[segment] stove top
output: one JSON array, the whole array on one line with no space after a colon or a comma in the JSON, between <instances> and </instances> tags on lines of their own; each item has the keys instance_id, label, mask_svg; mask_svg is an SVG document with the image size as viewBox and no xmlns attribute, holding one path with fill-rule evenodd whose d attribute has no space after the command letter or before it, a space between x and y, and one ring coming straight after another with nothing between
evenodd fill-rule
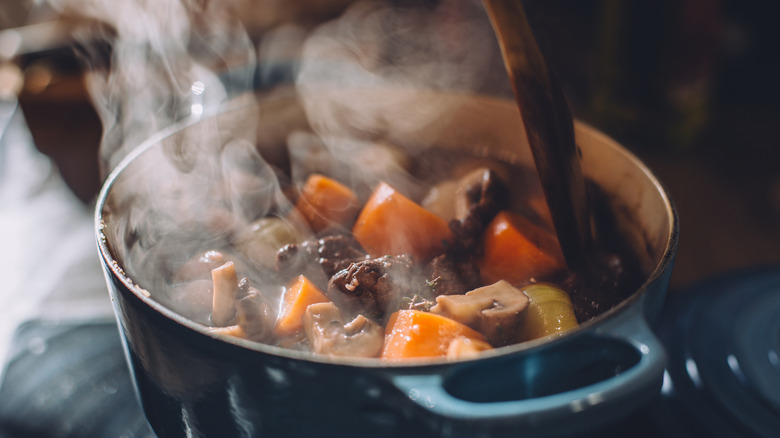
<instances>
[{"instance_id":1,"label":"stove top","mask_svg":"<svg viewBox=\"0 0 780 438\"><path fill-rule=\"evenodd\" d=\"M134 393L116 325L113 321L78 323L57 323L38 320L26 322L16 330L0 391L0 437L52 437L154 437Z\"/></svg>"}]
</instances>

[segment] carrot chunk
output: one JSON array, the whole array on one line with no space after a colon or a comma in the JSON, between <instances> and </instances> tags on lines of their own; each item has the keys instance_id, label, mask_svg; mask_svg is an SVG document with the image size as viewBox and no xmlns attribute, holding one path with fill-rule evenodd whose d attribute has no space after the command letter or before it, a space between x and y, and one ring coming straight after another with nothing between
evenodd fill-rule
<instances>
[{"instance_id":1,"label":"carrot chunk","mask_svg":"<svg viewBox=\"0 0 780 438\"><path fill-rule=\"evenodd\" d=\"M279 316L276 323L274 332L279 336L287 336L292 335L302 330L303 326L302 319L307 307L312 304L326 302L330 301L317 286L309 280L304 275L299 275L285 291L283 297Z\"/></svg>"},{"instance_id":2,"label":"carrot chunk","mask_svg":"<svg viewBox=\"0 0 780 438\"><path fill-rule=\"evenodd\" d=\"M434 357L446 357L453 340L465 337L483 345L486 341L483 335L467 326L449 318L436 314L415 310L399 310L390 316L385 331L385 341L380 358L390 360L398 360L411 358Z\"/></svg>"},{"instance_id":3,"label":"carrot chunk","mask_svg":"<svg viewBox=\"0 0 780 438\"><path fill-rule=\"evenodd\" d=\"M493 220L486 229L484 235L484 253L479 265L483 283L492 284L502 279L514 284L525 281L533 277L538 277L551 274L565 267L556 237L549 231L533 223L521 215L502 211Z\"/></svg>"},{"instance_id":4,"label":"carrot chunk","mask_svg":"<svg viewBox=\"0 0 780 438\"><path fill-rule=\"evenodd\" d=\"M352 231L359 243L373 256L410 254L417 261L424 261L443 251L444 241L453 239L446 221L398 192L386 183L381 183L374 191L358 217Z\"/></svg>"},{"instance_id":5,"label":"carrot chunk","mask_svg":"<svg viewBox=\"0 0 780 438\"><path fill-rule=\"evenodd\" d=\"M349 226L359 211L359 202L354 192L344 185L332 179L319 174L311 174L307 180L301 190L300 196L296 204L296 208L308 222L313 231L318 232L335 225Z\"/></svg>"}]
</instances>

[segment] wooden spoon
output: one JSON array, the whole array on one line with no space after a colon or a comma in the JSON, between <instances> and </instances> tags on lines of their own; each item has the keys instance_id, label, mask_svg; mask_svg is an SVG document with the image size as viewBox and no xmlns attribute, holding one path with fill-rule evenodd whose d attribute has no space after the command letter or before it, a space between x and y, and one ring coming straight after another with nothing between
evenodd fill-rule
<instances>
[{"instance_id":1,"label":"wooden spoon","mask_svg":"<svg viewBox=\"0 0 780 438\"><path fill-rule=\"evenodd\" d=\"M593 239L591 231L591 217L585 182L581 169L579 151L575 142L573 121L566 99L557 80L548 68L534 37L521 2L517 0L483 0L486 9L497 37L503 58L524 123L528 140L562 251L567 265L573 270L583 273L588 272L589 256L593 247Z\"/></svg>"}]
</instances>

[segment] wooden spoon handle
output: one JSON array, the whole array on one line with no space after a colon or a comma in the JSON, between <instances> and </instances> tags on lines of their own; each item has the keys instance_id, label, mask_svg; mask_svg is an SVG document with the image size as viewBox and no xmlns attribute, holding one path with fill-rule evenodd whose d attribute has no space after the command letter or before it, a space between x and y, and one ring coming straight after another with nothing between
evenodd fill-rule
<instances>
[{"instance_id":1,"label":"wooden spoon handle","mask_svg":"<svg viewBox=\"0 0 780 438\"><path fill-rule=\"evenodd\" d=\"M580 154L575 142L573 121L566 99L556 78L549 70L534 37L521 2L517 0L483 0L486 9L497 37L503 58L520 111L542 186L564 257L569 267L576 271L585 272L588 268L588 256L592 249L591 218L585 183L580 164Z\"/></svg>"}]
</instances>

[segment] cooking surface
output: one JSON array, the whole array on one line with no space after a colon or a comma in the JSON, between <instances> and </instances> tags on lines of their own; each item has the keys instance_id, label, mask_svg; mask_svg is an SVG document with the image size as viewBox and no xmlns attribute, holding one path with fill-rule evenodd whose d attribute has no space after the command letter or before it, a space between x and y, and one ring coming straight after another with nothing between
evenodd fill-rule
<instances>
[{"instance_id":1,"label":"cooking surface","mask_svg":"<svg viewBox=\"0 0 780 438\"><path fill-rule=\"evenodd\" d=\"M129 378L94 245L91 204L100 184L95 151L100 138L100 125L86 95L82 72L67 49L24 58L26 86L18 98L0 101L0 304L7 314L0 324L0 362L5 364L0 384L0 436L147 436L150 433L130 386ZM670 191L680 214L680 247L663 324L679 314L677 298L701 293L700 282L723 273L756 266L780 266L780 148L777 139L777 121L780 120L780 90L775 79L780 76L780 64L770 55L776 26L766 19L774 13L740 8L731 2L712 2L720 6L720 38L715 43L726 55L689 66L710 84L700 127L687 136L664 137L658 133L670 130L668 120L657 117L658 109L630 92L644 84L635 76L648 69L631 63L612 65L636 81L627 93L635 98L628 103L613 97L627 90L612 90L592 78L603 67L583 60L582 45L597 40L582 23L598 23L597 8L550 1L556 13L528 8L537 25L564 26L569 19L579 24L568 28L563 49L550 62L559 69L579 116L613 136L642 158ZM630 436L676 436L674 420L661 398L647 409L609 427L611 432L631 430ZM267 81L289 79L289 70L265 69ZM595 105L597 95L606 96L606 106ZM540 36L540 43L551 45L551 37ZM636 41L646 49L653 44L645 40ZM633 14L622 16L630 24Z\"/></svg>"},{"instance_id":2,"label":"cooking surface","mask_svg":"<svg viewBox=\"0 0 780 438\"><path fill-rule=\"evenodd\" d=\"M57 323L39 320L26 322L17 330L0 394L0 437L154 437L134 394L116 326L114 321L81 323Z\"/></svg>"}]
</instances>

